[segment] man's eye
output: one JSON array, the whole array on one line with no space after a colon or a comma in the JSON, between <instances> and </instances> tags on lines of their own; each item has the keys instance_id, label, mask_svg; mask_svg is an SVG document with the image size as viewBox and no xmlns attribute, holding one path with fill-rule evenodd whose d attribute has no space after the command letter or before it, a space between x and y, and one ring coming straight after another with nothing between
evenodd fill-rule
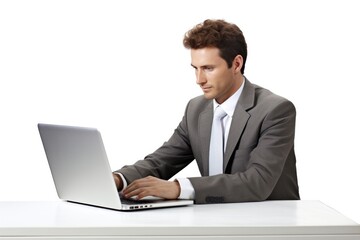
<instances>
[{"instance_id":1,"label":"man's eye","mask_svg":"<svg viewBox=\"0 0 360 240\"><path fill-rule=\"evenodd\" d=\"M211 67L204 67L204 70L207 71L211 71L215 68Z\"/></svg>"}]
</instances>

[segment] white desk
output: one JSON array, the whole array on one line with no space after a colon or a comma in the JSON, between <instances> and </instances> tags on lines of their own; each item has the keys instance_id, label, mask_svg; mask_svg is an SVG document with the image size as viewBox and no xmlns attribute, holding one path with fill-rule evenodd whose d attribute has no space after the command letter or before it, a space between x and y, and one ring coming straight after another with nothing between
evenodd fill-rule
<instances>
[{"instance_id":1,"label":"white desk","mask_svg":"<svg viewBox=\"0 0 360 240\"><path fill-rule=\"evenodd\" d=\"M98 208L58 201L52 202L0 202L0 240L9 239L129 239L204 239L223 239L227 240L242 239L258 240L263 239L297 239L321 239L325 240L342 239L360 240L360 225L349 219L333 209L317 201L272 201L253 203L223 204L211 205L198 205L174 208L146 210L135 212L123 212Z\"/></svg>"}]
</instances>

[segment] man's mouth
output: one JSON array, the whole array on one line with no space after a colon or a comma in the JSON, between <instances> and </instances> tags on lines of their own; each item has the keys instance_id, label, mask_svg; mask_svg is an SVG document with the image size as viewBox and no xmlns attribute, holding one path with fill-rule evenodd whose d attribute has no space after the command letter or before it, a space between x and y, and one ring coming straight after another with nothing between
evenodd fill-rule
<instances>
[{"instance_id":1,"label":"man's mouth","mask_svg":"<svg viewBox=\"0 0 360 240\"><path fill-rule=\"evenodd\" d=\"M201 89L205 92L206 92L210 91L211 87L209 86L201 86Z\"/></svg>"}]
</instances>

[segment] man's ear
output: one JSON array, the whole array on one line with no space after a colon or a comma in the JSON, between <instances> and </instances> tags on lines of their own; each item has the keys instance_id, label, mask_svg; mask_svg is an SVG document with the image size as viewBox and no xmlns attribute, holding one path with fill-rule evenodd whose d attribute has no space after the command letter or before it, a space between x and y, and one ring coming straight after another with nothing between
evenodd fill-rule
<instances>
[{"instance_id":1,"label":"man's ear","mask_svg":"<svg viewBox=\"0 0 360 240\"><path fill-rule=\"evenodd\" d=\"M233 63L234 73L241 73L241 69L243 65L243 57L240 55L238 55L234 58Z\"/></svg>"}]
</instances>

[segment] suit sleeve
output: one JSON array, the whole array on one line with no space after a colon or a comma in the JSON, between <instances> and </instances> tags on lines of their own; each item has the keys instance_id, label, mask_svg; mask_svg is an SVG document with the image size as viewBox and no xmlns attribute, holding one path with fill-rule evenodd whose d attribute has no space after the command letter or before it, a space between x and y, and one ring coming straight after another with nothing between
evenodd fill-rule
<instances>
[{"instance_id":1,"label":"suit sleeve","mask_svg":"<svg viewBox=\"0 0 360 240\"><path fill-rule=\"evenodd\" d=\"M193 154L188 137L186 119L184 116L183 119L175 130L173 134L168 141L164 143L161 147L151 154L147 156L142 160L137 161L134 165L125 166L121 169L115 172L123 174L129 184L133 181L144 177L151 176L157 177L163 179L169 179L185 167L194 160Z\"/></svg>"}]
</instances>

